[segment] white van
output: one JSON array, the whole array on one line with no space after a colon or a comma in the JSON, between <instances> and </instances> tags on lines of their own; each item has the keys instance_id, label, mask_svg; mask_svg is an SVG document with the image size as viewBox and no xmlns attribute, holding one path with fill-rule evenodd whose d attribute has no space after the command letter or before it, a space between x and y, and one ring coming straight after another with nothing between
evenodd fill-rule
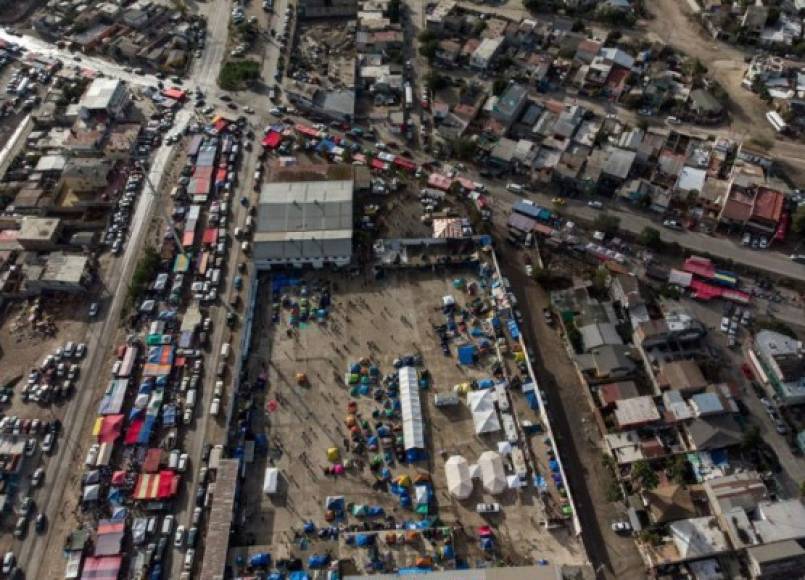
<instances>
[{"instance_id":1,"label":"white van","mask_svg":"<svg viewBox=\"0 0 805 580\"><path fill-rule=\"evenodd\" d=\"M212 416L217 416L220 410L221 403L221 399L216 397L212 401L210 406L209 413Z\"/></svg>"},{"instance_id":2,"label":"white van","mask_svg":"<svg viewBox=\"0 0 805 580\"><path fill-rule=\"evenodd\" d=\"M222 359L227 360L229 357L231 347L230 343L226 342L221 345L220 356Z\"/></svg>"},{"instance_id":3,"label":"white van","mask_svg":"<svg viewBox=\"0 0 805 580\"><path fill-rule=\"evenodd\" d=\"M506 189L511 192L519 194L523 193L524 189L522 185L514 183L509 183L506 185Z\"/></svg>"},{"instance_id":4,"label":"white van","mask_svg":"<svg viewBox=\"0 0 805 580\"><path fill-rule=\"evenodd\" d=\"M85 461L85 465L90 466L94 466L96 463L100 448L99 444L95 443L90 448L87 454Z\"/></svg>"},{"instance_id":5,"label":"white van","mask_svg":"<svg viewBox=\"0 0 805 580\"><path fill-rule=\"evenodd\" d=\"M185 400L185 408L194 408L196 402L197 394L196 389L188 389Z\"/></svg>"},{"instance_id":6,"label":"white van","mask_svg":"<svg viewBox=\"0 0 805 580\"><path fill-rule=\"evenodd\" d=\"M278 486L279 474L279 470L274 467L268 467L265 471L263 487L263 493L266 495L271 495L277 492Z\"/></svg>"},{"instance_id":7,"label":"white van","mask_svg":"<svg viewBox=\"0 0 805 580\"><path fill-rule=\"evenodd\" d=\"M174 515L170 514L164 517L164 519L162 524L161 533L162 536L167 536L167 537L171 536L173 529L174 519Z\"/></svg>"},{"instance_id":8,"label":"white van","mask_svg":"<svg viewBox=\"0 0 805 580\"><path fill-rule=\"evenodd\" d=\"M179 459L180 453L178 449L173 449L169 454L168 463L168 467L174 470L177 468Z\"/></svg>"},{"instance_id":9,"label":"white van","mask_svg":"<svg viewBox=\"0 0 805 580\"><path fill-rule=\"evenodd\" d=\"M211 278L210 281L213 286L215 286L219 284L221 277L221 269L216 268L212 270Z\"/></svg>"},{"instance_id":10,"label":"white van","mask_svg":"<svg viewBox=\"0 0 805 580\"><path fill-rule=\"evenodd\" d=\"M245 226L249 232L253 229L254 225L254 217L250 215L249 214L246 218L245 222Z\"/></svg>"},{"instance_id":11,"label":"white van","mask_svg":"<svg viewBox=\"0 0 805 580\"><path fill-rule=\"evenodd\" d=\"M217 380L214 386L214 390L213 395L215 397L222 397L224 384L222 380Z\"/></svg>"}]
</instances>

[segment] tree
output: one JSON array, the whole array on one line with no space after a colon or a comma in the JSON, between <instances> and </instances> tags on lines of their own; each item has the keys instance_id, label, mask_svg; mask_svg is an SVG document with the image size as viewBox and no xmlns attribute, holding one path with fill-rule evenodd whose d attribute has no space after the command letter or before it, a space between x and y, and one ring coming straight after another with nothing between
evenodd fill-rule
<instances>
[{"instance_id":1,"label":"tree","mask_svg":"<svg viewBox=\"0 0 805 580\"><path fill-rule=\"evenodd\" d=\"M599 213L594 221L594 228L609 234L613 234L618 231L620 223L620 218L616 216L605 213Z\"/></svg>"},{"instance_id":2,"label":"tree","mask_svg":"<svg viewBox=\"0 0 805 580\"><path fill-rule=\"evenodd\" d=\"M595 289L600 291L605 289L609 278L609 274L606 268L600 267L596 269L593 278L593 286Z\"/></svg>"},{"instance_id":3,"label":"tree","mask_svg":"<svg viewBox=\"0 0 805 580\"><path fill-rule=\"evenodd\" d=\"M392 23L397 23L400 21L401 11L401 0L390 0L388 7L388 16Z\"/></svg>"},{"instance_id":4,"label":"tree","mask_svg":"<svg viewBox=\"0 0 805 580\"><path fill-rule=\"evenodd\" d=\"M675 456L673 461L669 468L669 476L671 480L679 485L683 485L687 483L689 474L689 465L687 459L682 455Z\"/></svg>"},{"instance_id":5,"label":"tree","mask_svg":"<svg viewBox=\"0 0 805 580\"><path fill-rule=\"evenodd\" d=\"M498 96L502 94L508 85L508 81L501 77L497 77L494 82L492 90L494 95Z\"/></svg>"},{"instance_id":6,"label":"tree","mask_svg":"<svg viewBox=\"0 0 805 580\"><path fill-rule=\"evenodd\" d=\"M639 483L642 489L648 491L656 488L659 484L659 477L649 463L645 460L640 460L633 464L631 472L632 478Z\"/></svg>"},{"instance_id":7,"label":"tree","mask_svg":"<svg viewBox=\"0 0 805 580\"><path fill-rule=\"evenodd\" d=\"M805 205L798 207L794 215L793 222L793 229L800 237L805 238Z\"/></svg>"},{"instance_id":8,"label":"tree","mask_svg":"<svg viewBox=\"0 0 805 580\"><path fill-rule=\"evenodd\" d=\"M426 75L425 80L426 84L430 92L434 93L447 87L448 83L448 78L436 71L432 70Z\"/></svg>"},{"instance_id":9,"label":"tree","mask_svg":"<svg viewBox=\"0 0 805 580\"><path fill-rule=\"evenodd\" d=\"M467 138L457 138L450 143L455 157L461 160L467 161L472 160L476 150L476 144L471 140Z\"/></svg>"},{"instance_id":10,"label":"tree","mask_svg":"<svg viewBox=\"0 0 805 580\"><path fill-rule=\"evenodd\" d=\"M419 48L419 53L423 56L430 60L434 58L438 49L438 41L434 39L423 43L422 42Z\"/></svg>"},{"instance_id":11,"label":"tree","mask_svg":"<svg viewBox=\"0 0 805 580\"><path fill-rule=\"evenodd\" d=\"M751 425L744 433L742 438L741 447L745 451L751 451L756 449L762 440L759 428L755 425Z\"/></svg>"},{"instance_id":12,"label":"tree","mask_svg":"<svg viewBox=\"0 0 805 580\"><path fill-rule=\"evenodd\" d=\"M639 243L653 250L659 250L662 245L661 235L658 229L649 226L644 227L639 236Z\"/></svg>"}]
</instances>

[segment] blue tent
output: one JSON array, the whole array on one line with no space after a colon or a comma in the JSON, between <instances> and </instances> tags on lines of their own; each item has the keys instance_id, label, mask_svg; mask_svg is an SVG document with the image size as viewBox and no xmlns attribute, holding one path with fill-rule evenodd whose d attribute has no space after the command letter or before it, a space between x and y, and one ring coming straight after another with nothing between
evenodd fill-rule
<instances>
[{"instance_id":1,"label":"blue tent","mask_svg":"<svg viewBox=\"0 0 805 580\"><path fill-rule=\"evenodd\" d=\"M469 344L458 347L458 355L459 363L463 365L470 365L474 364L475 360L475 356L476 350L474 345Z\"/></svg>"},{"instance_id":2,"label":"blue tent","mask_svg":"<svg viewBox=\"0 0 805 580\"><path fill-rule=\"evenodd\" d=\"M358 534L355 538L355 545L358 547L367 547L375 544L375 536L370 534Z\"/></svg>"},{"instance_id":3,"label":"blue tent","mask_svg":"<svg viewBox=\"0 0 805 580\"><path fill-rule=\"evenodd\" d=\"M477 382L477 385L479 389L489 389L493 387L495 382L491 379L486 378L488 379L482 379Z\"/></svg>"},{"instance_id":4,"label":"blue tent","mask_svg":"<svg viewBox=\"0 0 805 580\"><path fill-rule=\"evenodd\" d=\"M249 565L253 567L267 567L271 561L271 557L269 553L264 552L260 552L251 556L249 560Z\"/></svg>"},{"instance_id":5,"label":"blue tent","mask_svg":"<svg viewBox=\"0 0 805 580\"><path fill-rule=\"evenodd\" d=\"M519 339L520 335L519 329L517 324L515 320L509 320L507 324L508 330L511 338L515 340Z\"/></svg>"},{"instance_id":6,"label":"blue tent","mask_svg":"<svg viewBox=\"0 0 805 580\"><path fill-rule=\"evenodd\" d=\"M330 559L328 555L324 554L314 554L309 557L308 562L308 567L314 569L319 569L324 567L328 565Z\"/></svg>"},{"instance_id":7,"label":"blue tent","mask_svg":"<svg viewBox=\"0 0 805 580\"><path fill-rule=\"evenodd\" d=\"M308 572L300 571L293 571L295 572L291 572L289 576L289 580L310 580L310 576L306 573Z\"/></svg>"},{"instance_id":8,"label":"blue tent","mask_svg":"<svg viewBox=\"0 0 805 580\"><path fill-rule=\"evenodd\" d=\"M307 534L311 534L316 532L316 527L314 523L310 521L306 521L303 526L303 532Z\"/></svg>"},{"instance_id":9,"label":"blue tent","mask_svg":"<svg viewBox=\"0 0 805 580\"><path fill-rule=\"evenodd\" d=\"M375 517L382 516L385 514L384 509L380 506L370 506L368 507L367 516L370 517Z\"/></svg>"}]
</instances>

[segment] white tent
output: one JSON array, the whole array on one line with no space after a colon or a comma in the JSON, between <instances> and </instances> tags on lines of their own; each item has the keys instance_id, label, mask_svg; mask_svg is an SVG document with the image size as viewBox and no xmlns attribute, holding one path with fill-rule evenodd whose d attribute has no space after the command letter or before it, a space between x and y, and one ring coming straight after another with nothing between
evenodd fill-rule
<instances>
[{"instance_id":1,"label":"white tent","mask_svg":"<svg viewBox=\"0 0 805 580\"><path fill-rule=\"evenodd\" d=\"M265 471L263 487L263 494L270 495L276 493L278 488L278 484L279 470L274 467L268 467Z\"/></svg>"},{"instance_id":2,"label":"white tent","mask_svg":"<svg viewBox=\"0 0 805 580\"><path fill-rule=\"evenodd\" d=\"M453 455L445 462L445 474L449 493L460 500L468 498L472 494L473 486L467 461L463 456Z\"/></svg>"},{"instance_id":3,"label":"white tent","mask_svg":"<svg viewBox=\"0 0 805 580\"><path fill-rule=\"evenodd\" d=\"M470 391L467 395L467 403L472 414L476 434L495 432L500 430L500 423L498 419L494 401L495 395L493 390L486 389L484 390Z\"/></svg>"},{"instance_id":4,"label":"white tent","mask_svg":"<svg viewBox=\"0 0 805 580\"><path fill-rule=\"evenodd\" d=\"M509 442L505 441L499 441L497 444L499 454L506 456L512 453L512 446Z\"/></svg>"},{"instance_id":5,"label":"white tent","mask_svg":"<svg viewBox=\"0 0 805 580\"><path fill-rule=\"evenodd\" d=\"M406 366L399 369L400 400L403 423L403 430L404 446L406 450L419 449L424 451L425 447L424 434L424 424L419 396L419 389L416 369L410 366Z\"/></svg>"},{"instance_id":6,"label":"white tent","mask_svg":"<svg viewBox=\"0 0 805 580\"><path fill-rule=\"evenodd\" d=\"M480 455L478 462L481 472L481 477L484 489L489 493L495 495L504 491L507 486L507 482L502 459L498 453L493 451L486 451Z\"/></svg>"}]
</instances>

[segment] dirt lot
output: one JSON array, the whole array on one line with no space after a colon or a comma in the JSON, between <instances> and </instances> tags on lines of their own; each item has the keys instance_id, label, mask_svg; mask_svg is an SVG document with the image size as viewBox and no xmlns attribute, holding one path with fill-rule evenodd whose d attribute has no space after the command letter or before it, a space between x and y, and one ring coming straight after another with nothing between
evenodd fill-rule
<instances>
[{"instance_id":1,"label":"dirt lot","mask_svg":"<svg viewBox=\"0 0 805 580\"><path fill-rule=\"evenodd\" d=\"M281 309L277 325L266 327L272 315L266 305L258 306L263 327L256 328L257 354L269 358L267 399L275 402L276 410L268 415L269 461L282 471L279 493L269 498L261 493L265 457L251 465L255 476L247 478L245 525L240 540L270 544L275 557L298 555L294 535L308 519L324 526L324 499L329 495L344 495L347 503L379 505L398 522L418 518L399 507L398 499L379 485L368 467L348 469L344 475L325 475L322 469L328 466L327 449L338 448L341 459L372 457L348 454L344 445L349 433L345 424L349 401L357 403L356 418L376 422L371 413L380 407L370 396L351 397L343 377L350 364L367 356L383 375L396 372L392 361L401 355L420 353L432 378L431 391L447 392L455 384L490 376L488 367L459 367L453 357L444 357L431 324L444 321L440 308L442 296L453 293L460 303L467 298L452 287L451 280L457 276L472 279L470 271L442 275L422 273L396 273L379 282L339 276L332 286L333 304L326 325L310 323L288 334L288 312ZM562 529L545 532L540 525L540 508L532 488L508 490L495 497L482 492L478 483L469 499L459 502L447 493L443 462L452 454L461 454L473 463L483 451L496 448L496 440L476 437L470 411L462 404L446 412L434 406L431 392L421 391L428 461L406 466L392 461L391 476L429 474L435 492L431 508L445 525L454 526L457 554L471 563L485 557L478 547L475 527L488 524L493 526L499 547L498 558L516 564L545 559L553 563L573 563L581 560L579 544ZM419 549L392 549L382 543L381 551L388 549L397 566L411 564ZM500 502L502 511L487 518L474 512L476 502ZM340 548L333 541L309 550L337 552L344 558L351 557L342 537ZM300 386L295 379L298 372L304 372L310 384ZM358 523L357 518L349 517L347 523ZM269 297L267 288L260 295Z\"/></svg>"},{"instance_id":2,"label":"dirt lot","mask_svg":"<svg viewBox=\"0 0 805 580\"><path fill-rule=\"evenodd\" d=\"M31 369L39 365L44 358L69 341L79 342L84 341L88 324L85 298L69 298L61 301L50 301L43 309L41 320L47 320L36 329L28 321L31 309L23 303L10 304L6 309L0 330L0 385L14 384L14 394L9 404L2 409L2 416L17 416L23 419L38 419L43 422L63 418L67 400L41 405L34 402L23 402L20 394ZM39 449L34 456L26 461L19 479L17 499L25 495L29 487L29 475L46 460ZM17 543L10 535L17 517L8 514L2 521L0 540L0 552L4 552ZM41 442L42 432L37 437ZM32 524L29 533L33 533ZM37 500L37 493L32 496Z\"/></svg>"}]
</instances>

